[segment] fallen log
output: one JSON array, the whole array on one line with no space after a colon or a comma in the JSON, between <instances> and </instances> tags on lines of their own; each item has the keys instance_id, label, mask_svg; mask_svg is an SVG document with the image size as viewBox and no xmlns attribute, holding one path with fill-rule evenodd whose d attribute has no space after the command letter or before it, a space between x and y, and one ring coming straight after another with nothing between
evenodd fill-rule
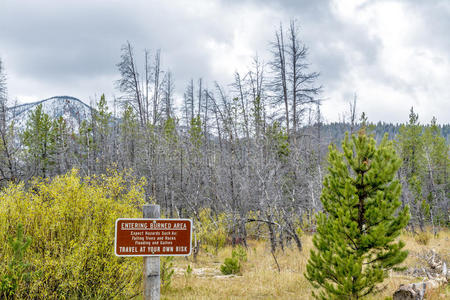
<instances>
[{"instance_id":1,"label":"fallen log","mask_svg":"<svg viewBox=\"0 0 450 300\"><path fill-rule=\"evenodd\" d=\"M436 278L422 282L405 285L402 284L395 292L393 296L393 300L423 300L426 291L430 289L434 289L438 287L447 283L447 279L444 277L439 277L441 278Z\"/></svg>"},{"instance_id":2,"label":"fallen log","mask_svg":"<svg viewBox=\"0 0 450 300\"><path fill-rule=\"evenodd\" d=\"M418 284L400 285L400 286L395 292L393 296L393 300L422 300L425 293L426 288L426 284L424 283L422 284Z\"/></svg>"},{"instance_id":3,"label":"fallen log","mask_svg":"<svg viewBox=\"0 0 450 300\"><path fill-rule=\"evenodd\" d=\"M436 288L447 283L449 279L449 273L447 267L446 262L441 259L434 249L424 255L418 255L422 260L427 263L428 267L425 265L419 268L414 268L411 273L414 275L425 276L429 279L422 282L405 285L402 284L395 292L393 296L393 300L423 300L426 290L436 289Z\"/></svg>"}]
</instances>

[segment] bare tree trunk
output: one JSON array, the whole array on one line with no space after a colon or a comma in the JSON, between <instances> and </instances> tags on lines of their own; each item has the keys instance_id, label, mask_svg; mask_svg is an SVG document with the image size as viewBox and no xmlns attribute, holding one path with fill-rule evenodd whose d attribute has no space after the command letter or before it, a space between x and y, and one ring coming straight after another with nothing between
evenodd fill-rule
<instances>
[{"instance_id":1,"label":"bare tree trunk","mask_svg":"<svg viewBox=\"0 0 450 300\"><path fill-rule=\"evenodd\" d=\"M199 86L198 93L198 110L197 115L200 116L201 114L202 97L202 79L201 77L198 81Z\"/></svg>"},{"instance_id":2,"label":"bare tree trunk","mask_svg":"<svg viewBox=\"0 0 450 300\"><path fill-rule=\"evenodd\" d=\"M239 94L239 98L241 103L241 111L244 118L244 130L247 142L248 141L250 137L249 132L247 109L247 105L244 102L244 96L242 84L241 80L240 75L237 71L235 74L235 85L238 90Z\"/></svg>"},{"instance_id":3,"label":"bare tree trunk","mask_svg":"<svg viewBox=\"0 0 450 300\"><path fill-rule=\"evenodd\" d=\"M280 23L280 28L279 32L276 32L276 45L278 60L276 63L280 77L282 90L282 98L284 103L285 109L286 127L288 135L290 135L289 107L288 98L286 69L285 50L283 31L282 25Z\"/></svg>"},{"instance_id":4,"label":"bare tree trunk","mask_svg":"<svg viewBox=\"0 0 450 300\"><path fill-rule=\"evenodd\" d=\"M268 214L266 216L268 220L267 224L269 232L269 236L271 247L271 252L274 253L275 253L276 249L276 238L275 231L273 227L274 225L272 221L272 217L270 213L266 213Z\"/></svg>"},{"instance_id":5,"label":"bare tree trunk","mask_svg":"<svg viewBox=\"0 0 450 300\"><path fill-rule=\"evenodd\" d=\"M352 135L354 133L356 120L356 105L357 97L355 92L354 96L353 103L351 102L349 103L350 115L350 127L351 125L350 131L350 135Z\"/></svg>"},{"instance_id":6,"label":"bare tree trunk","mask_svg":"<svg viewBox=\"0 0 450 300\"><path fill-rule=\"evenodd\" d=\"M149 93L150 73L149 71L150 67L148 63L149 57L149 52L147 49L144 52L145 66L145 85L144 89L145 95L145 100L144 105L145 111L145 115L144 119L145 123L148 123L149 119Z\"/></svg>"},{"instance_id":7,"label":"bare tree trunk","mask_svg":"<svg viewBox=\"0 0 450 300\"><path fill-rule=\"evenodd\" d=\"M145 125L144 124L144 114L143 110L142 103L141 95L139 87L139 76L135 65L134 56L131 45L128 41L127 43L128 55L130 60L130 64L132 80L134 85L136 101L137 101L139 111L139 115L141 123L141 126Z\"/></svg>"},{"instance_id":8,"label":"bare tree trunk","mask_svg":"<svg viewBox=\"0 0 450 300\"><path fill-rule=\"evenodd\" d=\"M160 66L161 62L160 57L160 50L157 50L156 55L155 53L155 58L154 85L153 106L153 121L152 123L155 127L158 117L159 95L160 85L160 77L161 71Z\"/></svg>"}]
</instances>

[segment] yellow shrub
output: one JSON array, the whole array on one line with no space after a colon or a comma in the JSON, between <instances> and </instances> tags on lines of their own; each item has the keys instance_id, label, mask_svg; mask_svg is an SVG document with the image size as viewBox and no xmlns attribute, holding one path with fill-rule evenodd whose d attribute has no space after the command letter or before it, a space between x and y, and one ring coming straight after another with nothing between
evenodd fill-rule
<instances>
[{"instance_id":1,"label":"yellow shrub","mask_svg":"<svg viewBox=\"0 0 450 300\"><path fill-rule=\"evenodd\" d=\"M141 217L140 208L144 201L143 180L135 180L127 173L113 172L109 175L81 178L75 169L67 174L50 180L35 179L28 188L22 184L10 185L0 192L0 245L5 245L9 237L14 235L18 224L23 224L25 234L33 239L26 255L26 261L32 264L34 279L19 292L19 296L45 299L66 298L91 298L102 299L121 298L136 294L141 281L142 271L142 261L138 258L119 258L114 255L114 240L115 220L120 217ZM0 248L0 273L6 268L6 262L11 255L5 248Z\"/></svg>"},{"instance_id":2,"label":"yellow shrub","mask_svg":"<svg viewBox=\"0 0 450 300\"><path fill-rule=\"evenodd\" d=\"M200 220L195 222L195 228L197 233L197 237L200 241L203 248L207 251L213 248L214 253L217 254L218 249L222 248L225 244L227 236L227 217L225 213L222 213L217 215L213 214L209 208L205 208L200 210L199 217Z\"/></svg>"}]
</instances>

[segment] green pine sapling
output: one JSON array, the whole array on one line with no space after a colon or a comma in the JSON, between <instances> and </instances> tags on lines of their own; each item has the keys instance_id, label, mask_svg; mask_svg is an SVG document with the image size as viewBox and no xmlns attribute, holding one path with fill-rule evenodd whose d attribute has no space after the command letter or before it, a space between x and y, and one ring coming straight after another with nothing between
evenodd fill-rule
<instances>
[{"instance_id":1,"label":"green pine sapling","mask_svg":"<svg viewBox=\"0 0 450 300\"><path fill-rule=\"evenodd\" d=\"M399 211L400 203L401 184L394 177L401 163L386 135L378 147L374 139L366 134L364 129L350 139L347 133L342 145L343 153L339 152L335 146L330 147L328 158L329 166L329 173L324 179L321 200L323 204L323 211L317 215L317 233L312 240L316 249L311 251L305 276L318 291L314 296L319 299L359 299L376 291L377 284L381 283L388 275L388 270L393 269L407 257L407 251L403 251L404 243L396 240L402 230L409 221L409 208L405 207Z\"/></svg>"}]
</instances>

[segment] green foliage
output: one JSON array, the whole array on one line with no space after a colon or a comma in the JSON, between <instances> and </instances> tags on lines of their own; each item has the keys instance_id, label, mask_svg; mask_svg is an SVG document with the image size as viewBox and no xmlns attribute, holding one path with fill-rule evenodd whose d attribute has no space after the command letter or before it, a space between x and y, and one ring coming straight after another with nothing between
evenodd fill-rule
<instances>
[{"instance_id":1,"label":"green foliage","mask_svg":"<svg viewBox=\"0 0 450 300\"><path fill-rule=\"evenodd\" d=\"M418 115L414 112L413 108L411 108L409 117L409 121L406 125L402 125L397 136L399 153L403 161L402 169L404 169L408 177L418 173L420 169L420 156L422 155L423 147L422 141L420 137L422 132L422 128L418 122Z\"/></svg>"},{"instance_id":2,"label":"green foliage","mask_svg":"<svg viewBox=\"0 0 450 300\"><path fill-rule=\"evenodd\" d=\"M259 138L260 133L262 125L263 106L260 96L256 96L252 102L253 106L251 108L251 113L253 117L253 121L255 129L256 138Z\"/></svg>"},{"instance_id":3,"label":"green foliage","mask_svg":"<svg viewBox=\"0 0 450 300\"><path fill-rule=\"evenodd\" d=\"M448 209L445 209L445 206L439 208L439 203L449 203L447 201L450 189L450 182L448 179L448 174L450 167L450 157L448 154L450 150L449 146L446 142L445 138L441 136L440 130L436 124L436 118L433 118L430 125L426 127L422 136L424 148L424 155L423 159L425 166L425 171L422 176L424 181L423 194L427 196L422 198L427 201L423 207L424 207L426 215L434 225L448 222Z\"/></svg>"},{"instance_id":4,"label":"green foliage","mask_svg":"<svg viewBox=\"0 0 450 300\"><path fill-rule=\"evenodd\" d=\"M402 251L404 243L396 240L410 218L408 208L397 211L401 204L399 200L401 189L399 182L394 177L401 163L386 135L378 148L374 139L361 132L358 136L346 137L342 145L343 153L339 152L335 147L331 147L328 155L329 173L324 179L321 200L325 211L317 215L317 233L312 240L316 249L311 251L305 276L315 288L321 288L314 296L320 299L358 299L375 291L376 285L384 280L388 275L387 270L393 269L407 257L407 251Z\"/></svg>"},{"instance_id":5,"label":"green foliage","mask_svg":"<svg viewBox=\"0 0 450 300\"><path fill-rule=\"evenodd\" d=\"M124 133L128 135L136 132L137 131L138 123L137 117L132 106L129 104L127 104L123 112L122 118L121 129Z\"/></svg>"},{"instance_id":6,"label":"green foliage","mask_svg":"<svg viewBox=\"0 0 450 300\"><path fill-rule=\"evenodd\" d=\"M175 144L177 141L176 124L175 119L174 119L170 117L168 119L164 121L164 127L163 125L164 131L164 136L168 144Z\"/></svg>"},{"instance_id":7,"label":"green foliage","mask_svg":"<svg viewBox=\"0 0 450 300\"><path fill-rule=\"evenodd\" d=\"M450 158L448 154L450 149L445 139L441 134L439 127L437 126L437 122L436 118L433 118L430 125L426 127L422 136L425 154L425 160L430 168L432 168L433 174L433 179L437 185L441 185L450 184L447 180L447 173L450 166Z\"/></svg>"},{"instance_id":8,"label":"green foliage","mask_svg":"<svg viewBox=\"0 0 450 300\"><path fill-rule=\"evenodd\" d=\"M108 126L111 118L111 112L108 112L108 108L105 96L106 95L102 94L98 103L97 104L97 110L94 115L94 117L99 126L101 130L109 130Z\"/></svg>"},{"instance_id":9,"label":"green foliage","mask_svg":"<svg viewBox=\"0 0 450 300\"><path fill-rule=\"evenodd\" d=\"M175 159L180 156L180 152L184 151L179 146L179 137L177 131L177 121L173 118L170 117L164 121L163 128L163 132L162 147L166 148L164 155L170 163L175 163Z\"/></svg>"},{"instance_id":10,"label":"green foliage","mask_svg":"<svg viewBox=\"0 0 450 300\"><path fill-rule=\"evenodd\" d=\"M192 274L193 270L193 269L190 265L190 263L187 267L186 271L186 275L189 276Z\"/></svg>"},{"instance_id":11,"label":"green foliage","mask_svg":"<svg viewBox=\"0 0 450 300\"><path fill-rule=\"evenodd\" d=\"M111 172L107 175L81 178L75 170L64 175L49 179L36 179L27 187L22 184L11 184L0 192L0 244L4 246L18 224L23 224L24 234L31 237L32 241L23 259L33 265L34 279L19 287L16 293L18 298L60 299L67 298L87 299L91 298L100 299L125 298L135 294L142 280L142 260L138 258L123 258L114 256L114 223L118 217L141 217L139 209L143 204L145 181L135 179L128 173ZM1 247L0 274L5 274L8 267L6 262L12 260L13 254Z\"/></svg>"},{"instance_id":12,"label":"green foliage","mask_svg":"<svg viewBox=\"0 0 450 300\"><path fill-rule=\"evenodd\" d=\"M209 247L213 249L215 255L219 249L224 247L227 237L227 215L223 213L216 215L208 208L203 208L199 213L199 219L196 223L195 228L197 232L197 237L200 241L203 248L207 251L209 251Z\"/></svg>"},{"instance_id":13,"label":"green foliage","mask_svg":"<svg viewBox=\"0 0 450 300\"><path fill-rule=\"evenodd\" d=\"M417 115L411 107L409 121L406 125L402 125L399 131L397 146L403 162L400 173L405 183L404 195L406 200L410 202L411 208L413 225L418 222L423 231L425 222L431 222L433 226L444 222L448 222L448 205L445 205L450 185L447 179L450 165L449 148L445 140L441 135L440 130L436 123L436 118L433 118L430 125L425 127L418 124L418 113Z\"/></svg>"},{"instance_id":14,"label":"green foliage","mask_svg":"<svg viewBox=\"0 0 450 300\"><path fill-rule=\"evenodd\" d=\"M246 249L242 246L240 245L238 246L232 250L232 257L225 258L224 262L225 263L220 266L221 273L225 275L236 274L240 274L241 272L241 263L247 261L247 254Z\"/></svg>"},{"instance_id":15,"label":"green foliage","mask_svg":"<svg viewBox=\"0 0 450 300\"><path fill-rule=\"evenodd\" d=\"M288 134L285 132L286 130L282 128L278 122L274 122L272 126L268 126L267 131L267 135L268 141L271 146L271 147L275 147L276 152L279 159L283 161L287 161L286 160L289 155L290 151L288 138Z\"/></svg>"},{"instance_id":16,"label":"green foliage","mask_svg":"<svg viewBox=\"0 0 450 300\"><path fill-rule=\"evenodd\" d=\"M201 127L202 123L199 115L196 117L192 118L190 122L190 128L189 130L190 140L195 149L199 150L202 144L202 136L203 138L202 131Z\"/></svg>"},{"instance_id":17,"label":"green foliage","mask_svg":"<svg viewBox=\"0 0 450 300\"><path fill-rule=\"evenodd\" d=\"M26 124L26 128L22 134L22 141L26 148L26 154L33 167L35 168L34 175L46 177L49 167L55 163L55 159L54 157L56 144L55 139L56 134L53 122L47 114L42 109L42 104L36 106L35 110L31 112L28 120Z\"/></svg>"},{"instance_id":18,"label":"green foliage","mask_svg":"<svg viewBox=\"0 0 450 300\"><path fill-rule=\"evenodd\" d=\"M110 125L111 119L111 114L108 110L106 99L104 94L102 94L100 99L97 105L97 111L93 111L94 126L96 127L97 137L99 141L98 143L102 145L102 147L107 147L107 139L111 129Z\"/></svg>"},{"instance_id":19,"label":"green foliage","mask_svg":"<svg viewBox=\"0 0 450 300\"><path fill-rule=\"evenodd\" d=\"M23 228L22 224L19 224L17 230L16 236L13 238L9 238L8 242L10 249L12 252L12 256L8 265L6 271L0 278L0 298L8 298L16 296L16 292L23 280L30 280L31 276L30 268L30 264L24 261L24 256L26 251L30 245L31 241L30 237L24 236L23 233Z\"/></svg>"},{"instance_id":20,"label":"green foliage","mask_svg":"<svg viewBox=\"0 0 450 300\"><path fill-rule=\"evenodd\" d=\"M226 275L235 274L239 274L241 270L241 266L239 260L236 258L231 258L227 257L229 258L225 258L224 264L221 265L220 268L222 274Z\"/></svg>"},{"instance_id":21,"label":"green foliage","mask_svg":"<svg viewBox=\"0 0 450 300\"><path fill-rule=\"evenodd\" d=\"M161 287L162 291L166 291L170 286L172 282L172 277L174 273L173 266L173 261L174 257L172 256L164 256L160 257L160 273Z\"/></svg>"},{"instance_id":22,"label":"green foliage","mask_svg":"<svg viewBox=\"0 0 450 300\"><path fill-rule=\"evenodd\" d=\"M122 163L126 166L127 161L130 167L135 166L135 162L137 158L138 154L138 141L142 138L139 134L139 126L138 119L134 111L133 107L129 104L127 104L123 112L122 119L120 126L120 131L121 133L120 138L121 146L122 146L125 159Z\"/></svg>"},{"instance_id":23,"label":"green foliage","mask_svg":"<svg viewBox=\"0 0 450 300\"><path fill-rule=\"evenodd\" d=\"M193 270L193 269L189 263L184 274L186 279L188 279L192 276Z\"/></svg>"},{"instance_id":24,"label":"green foliage","mask_svg":"<svg viewBox=\"0 0 450 300\"><path fill-rule=\"evenodd\" d=\"M185 282L185 286L187 286L189 283L192 276L193 270L193 269L189 263L184 273Z\"/></svg>"},{"instance_id":25,"label":"green foliage","mask_svg":"<svg viewBox=\"0 0 450 300\"><path fill-rule=\"evenodd\" d=\"M60 117L54 120L52 125L54 130L55 138L55 148L57 153L65 153L67 149L67 143L68 131L67 124L63 117L61 115Z\"/></svg>"},{"instance_id":26,"label":"green foliage","mask_svg":"<svg viewBox=\"0 0 450 300\"><path fill-rule=\"evenodd\" d=\"M303 213L298 219L294 221L294 226L296 234L300 237L304 235L306 231L307 232L312 232L314 228L315 220L313 215L307 213Z\"/></svg>"},{"instance_id":27,"label":"green foliage","mask_svg":"<svg viewBox=\"0 0 450 300\"><path fill-rule=\"evenodd\" d=\"M412 221L416 224L416 218L419 220L421 225L423 225L424 217L424 212L421 208L422 196L422 191L421 187L423 183L421 176L424 170L423 157L424 151L422 138L421 140L422 128L418 121L418 113L417 115L411 107L409 117L409 121L406 125L402 125L399 131L397 146L402 162L400 173L404 176L406 183L406 188L411 191L411 197L408 199L411 206L412 214Z\"/></svg>"},{"instance_id":28,"label":"green foliage","mask_svg":"<svg viewBox=\"0 0 450 300\"><path fill-rule=\"evenodd\" d=\"M247 252L245 248L241 245L238 245L237 247L232 250L232 258L234 258L238 259L239 262L246 262L247 260Z\"/></svg>"},{"instance_id":29,"label":"green foliage","mask_svg":"<svg viewBox=\"0 0 450 300\"><path fill-rule=\"evenodd\" d=\"M77 142L80 147L80 151L76 155L79 161L84 162L84 165L89 166L89 158L93 156L93 152L96 147L96 143L94 143L94 140L92 124L89 123L85 120L83 120L80 125L78 129L78 133L76 137Z\"/></svg>"},{"instance_id":30,"label":"green foliage","mask_svg":"<svg viewBox=\"0 0 450 300\"><path fill-rule=\"evenodd\" d=\"M376 128L374 124L370 124L368 121L368 120L367 116L365 112L362 112L360 119L360 125L359 132L369 135L372 134L373 130L374 132Z\"/></svg>"}]
</instances>

